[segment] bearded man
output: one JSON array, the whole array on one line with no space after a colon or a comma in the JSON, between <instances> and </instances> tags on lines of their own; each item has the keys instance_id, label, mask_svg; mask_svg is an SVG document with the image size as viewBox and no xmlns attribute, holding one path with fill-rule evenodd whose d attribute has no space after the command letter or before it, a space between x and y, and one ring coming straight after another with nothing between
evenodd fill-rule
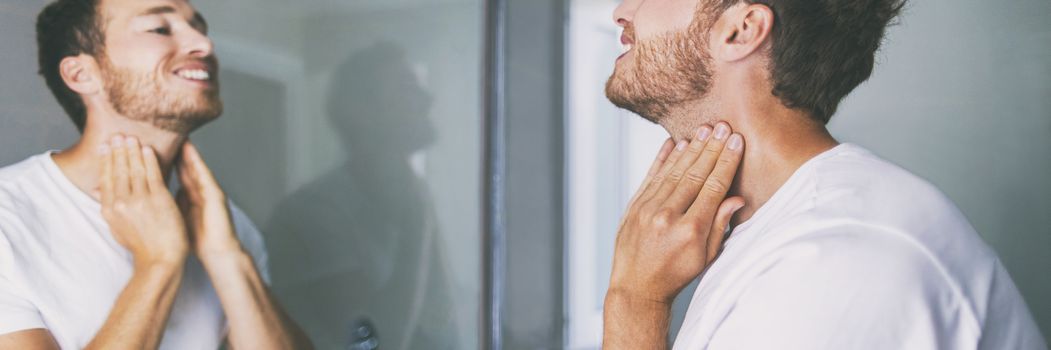
<instances>
[{"instance_id":1,"label":"bearded man","mask_svg":"<svg viewBox=\"0 0 1051 350\"><path fill-rule=\"evenodd\" d=\"M40 72L83 136L69 149L41 154L0 170L0 349L217 349L224 344L243 349L310 348L309 342L270 296L266 284L266 255L261 237L247 217L230 203L188 138L190 132L221 115L216 59L203 17L185 0L57 0L46 7L37 18ZM177 201L166 185L176 167L181 190Z\"/></svg>"},{"instance_id":2,"label":"bearded man","mask_svg":"<svg viewBox=\"0 0 1051 350\"><path fill-rule=\"evenodd\" d=\"M674 141L666 144L624 217L616 242L613 271L604 309L604 349L665 349L671 304L679 291L703 273L673 348L683 349L1046 349L1046 345L1008 272L951 201L929 183L855 145L838 143L825 127L842 99L871 75L875 56L887 26L903 8L903 0L625 0L614 13L614 21L625 30L621 40L626 47L606 88L610 101L666 128Z\"/></svg>"}]
</instances>

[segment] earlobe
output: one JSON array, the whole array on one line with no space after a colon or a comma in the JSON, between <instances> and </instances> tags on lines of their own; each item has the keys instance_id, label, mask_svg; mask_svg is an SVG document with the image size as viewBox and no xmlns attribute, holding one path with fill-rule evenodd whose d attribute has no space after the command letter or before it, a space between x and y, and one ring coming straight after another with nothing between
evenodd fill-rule
<instances>
[{"instance_id":1,"label":"earlobe","mask_svg":"<svg viewBox=\"0 0 1051 350\"><path fill-rule=\"evenodd\" d=\"M99 82L93 73L93 60L90 56L82 55L67 57L61 61L59 70L62 77L68 87L75 92L86 95L91 94L98 90L99 86Z\"/></svg>"}]
</instances>

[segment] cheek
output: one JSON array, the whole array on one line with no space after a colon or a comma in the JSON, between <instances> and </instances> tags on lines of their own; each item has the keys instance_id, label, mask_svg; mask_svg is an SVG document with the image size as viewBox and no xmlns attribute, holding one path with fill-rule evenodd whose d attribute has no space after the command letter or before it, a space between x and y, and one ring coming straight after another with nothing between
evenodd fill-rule
<instances>
[{"instance_id":1,"label":"cheek","mask_svg":"<svg viewBox=\"0 0 1051 350\"><path fill-rule=\"evenodd\" d=\"M111 46L107 48L107 54L110 60L115 66L141 72L152 71L163 68L163 64L167 61L170 55L174 50L164 43L158 40L140 39L126 43L114 42Z\"/></svg>"},{"instance_id":2,"label":"cheek","mask_svg":"<svg viewBox=\"0 0 1051 350\"><path fill-rule=\"evenodd\" d=\"M636 27L636 37L643 39L661 35L672 32L680 32L686 29L692 23L698 2L698 0L648 0L641 5L635 15L634 20Z\"/></svg>"}]
</instances>

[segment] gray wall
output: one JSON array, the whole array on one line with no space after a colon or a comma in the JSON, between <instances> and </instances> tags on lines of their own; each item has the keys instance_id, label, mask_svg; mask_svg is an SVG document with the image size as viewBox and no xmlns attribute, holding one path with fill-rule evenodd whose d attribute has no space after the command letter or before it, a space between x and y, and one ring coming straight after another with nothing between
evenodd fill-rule
<instances>
[{"instance_id":1,"label":"gray wall","mask_svg":"<svg viewBox=\"0 0 1051 350\"><path fill-rule=\"evenodd\" d=\"M954 200L988 243L997 251L1021 291L1046 336L1051 334L1051 207L1051 0L986 1L982 0L912 0L902 18L902 24L891 29L873 77L848 98L830 124L834 135L842 141L854 142L864 146L930 180Z\"/></svg>"},{"instance_id":2,"label":"gray wall","mask_svg":"<svg viewBox=\"0 0 1051 350\"><path fill-rule=\"evenodd\" d=\"M0 67L4 67L0 72L0 165L7 165L50 149L57 149L71 145L78 135L75 127L48 91L43 79L37 74L35 34L35 18L45 1L41 0L0 1L0 39L7 49L0 51Z\"/></svg>"}]
</instances>

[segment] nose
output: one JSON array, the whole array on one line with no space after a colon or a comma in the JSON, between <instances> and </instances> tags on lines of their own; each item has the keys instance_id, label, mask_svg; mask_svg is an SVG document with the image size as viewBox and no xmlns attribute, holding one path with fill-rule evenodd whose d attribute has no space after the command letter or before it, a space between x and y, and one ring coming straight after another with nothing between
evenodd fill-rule
<instances>
[{"instance_id":1,"label":"nose","mask_svg":"<svg viewBox=\"0 0 1051 350\"><path fill-rule=\"evenodd\" d=\"M616 24L621 27L625 27L629 23L633 21L634 14L635 14L639 7L645 0L623 0L613 13L613 19Z\"/></svg>"},{"instance_id":2,"label":"nose","mask_svg":"<svg viewBox=\"0 0 1051 350\"><path fill-rule=\"evenodd\" d=\"M191 28L185 32L187 33L184 38L183 47L187 54L194 57L199 57L203 58L213 55L214 45L211 39L196 29Z\"/></svg>"}]
</instances>

